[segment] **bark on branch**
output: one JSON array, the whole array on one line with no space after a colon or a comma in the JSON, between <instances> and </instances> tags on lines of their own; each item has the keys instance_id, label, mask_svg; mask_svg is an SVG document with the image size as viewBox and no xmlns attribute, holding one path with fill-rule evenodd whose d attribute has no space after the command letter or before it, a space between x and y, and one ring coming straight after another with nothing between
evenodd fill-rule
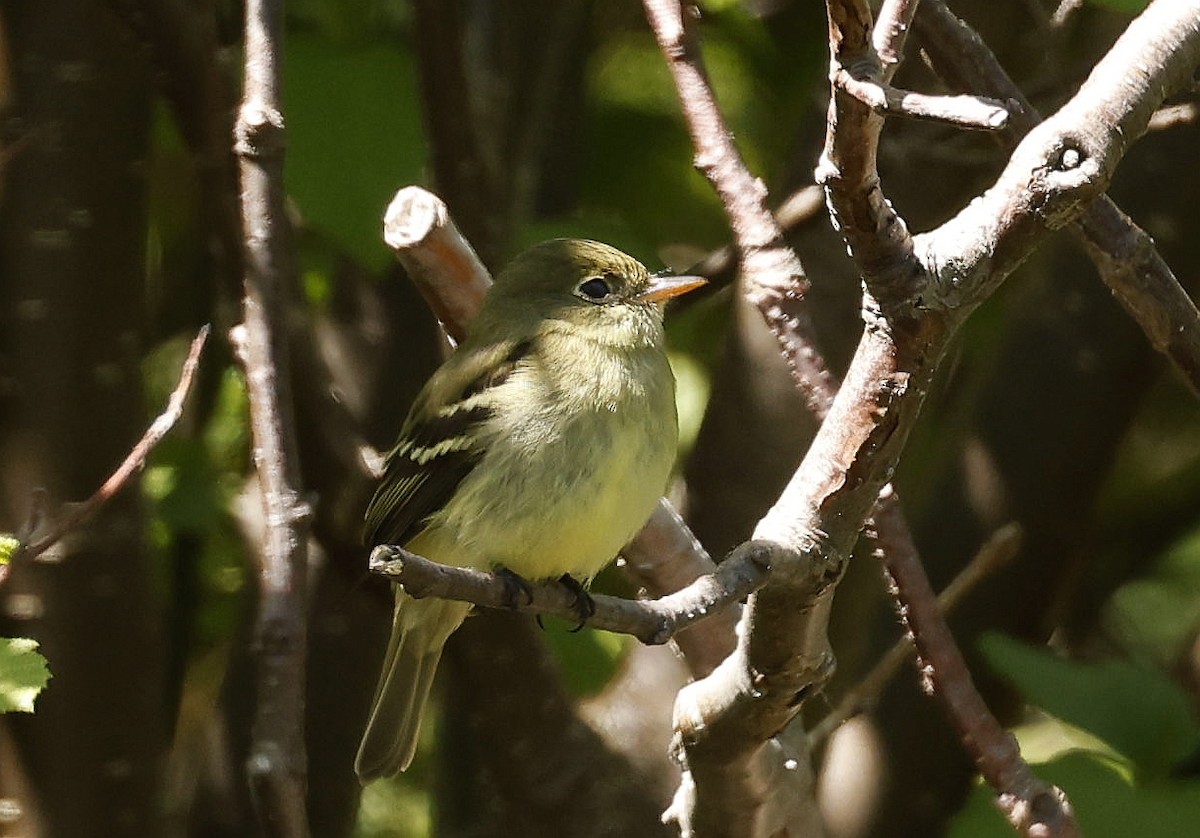
<instances>
[{"instance_id":1,"label":"bark on branch","mask_svg":"<svg viewBox=\"0 0 1200 838\"><path fill-rule=\"evenodd\" d=\"M677 704L678 753L687 773L669 813L685 834L718 832L732 823L760 834L772 834L786 823L790 829L806 829L813 819L809 786L787 788L787 784L764 784L763 777L800 779L797 771L767 772L780 740L764 743L756 724L778 732L798 712L803 696L813 691L831 672L832 660L824 635L832 593L846 556L826 553L824 544L803 538L813 499L800 492L786 493L755 533L787 546L785 563L799 567L792 585L781 580L779 596L771 597L769 589L751 599L743 638L755 626L783 625L781 632L761 631L770 649L758 660L748 655L714 673L703 688L684 690ZM761 245L753 234L771 229L774 249L790 254L785 262L798 263L777 227L771 228L760 183L750 175L729 137L702 66L698 44L679 3L647 1L647 14L674 76L680 100L697 152L697 166L710 180L725 205L742 259L743 280L748 298L760 308L792 366L794 376L818 417L827 413L836 387L813 343L802 297L808 286L803 274L794 274L782 318L778 297L761 290L780 287L775 263L754 259ZM775 673L774 701L738 702L738 690L763 680L766 670ZM890 31L902 33L911 18L913 4L891 5ZM874 170L874 144L848 147L869 152L870 159L857 162L861 171ZM794 364L797 353L821 375L806 375ZM809 800L807 806L779 807L776 802L785 798ZM912 242L901 224L897 230L899 245L909 248ZM878 201L882 226L887 227L890 206ZM865 107L860 113L878 129L879 118ZM796 767L796 754L787 754L782 763ZM751 686L751 697L764 698L764 691ZM864 26L859 33L865 46L870 29ZM873 77L886 84L888 76L875 70ZM795 659L788 661L788 645L795 646ZM721 165L705 165L707 159L720 160Z\"/></svg>"},{"instance_id":2,"label":"bark on branch","mask_svg":"<svg viewBox=\"0 0 1200 838\"><path fill-rule=\"evenodd\" d=\"M833 181L829 199L878 306L878 328L893 335L898 357L908 352L927 328L937 333L916 359L916 373L933 366L959 323L1030 253L1043 235L1075 219L1106 186L1131 139L1139 135L1166 93L1180 85L1200 58L1200 17L1195 6L1183 9L1159 2L1133 23L1074 98L1019 145L996 185L938 231L910 239L879 190L873 155L879 127L858 102L835 93L826 158ZM931 667L937 692L986 779L996 788L1012 825L1027 834L1073 835L1078 832L1065 796L1036 779L970 685L970 678L943 622L924 606L933 599L915 556L887 536L903 532L895 507L885 502L877 512L878 521L893 520L879 535L890 556L889 566L908 608L916 644ZM870 16L864 3L829 2L834 61L871 60L864 33ZM923 386L898 397L919 402ZM906 390L915 377L907 372L902 380ZM847 148L845 130L853 140Z\"/></svg>"},{"instance_id":3,"label":"bark on branch","mask_svg":"<svg viewBox=\"0 0 1200 838\"><path fill-rule=\"evenodd\" d=\"M1181 2L1154 2L1139 16L1093 70L1079 91L1056 114L1034 127L1016 147L1004 171L990 190L938 229L919 237L918 250L934 281L927 303L962 308L964 314L989 294L1022 261L1045 234L1079 219L1097 197L1102 195L1124 153L1146 130L1150 117L1168 94L1184 87L1200 58L1200 2Z\"/></svg>"},{"instance_id":4,"label":"bark on branch","mask_svg":"<svg viewBox=\"0 0 1200 838\"><path fill-rule=\"evenodd\" d=\"M246 374L254 457L265 526L260 555L260 593L254 645L258 656L257 704L246 766L264 834L292 838L307 837L304 713L308 505L301 499L284 321L289 256L283 186L284 123L281 106L280 78L284 16L282 0L248 0L245 7L245 70L244 95L235 130L241 182L245 256L243 322L231 331L231 339Z\"/></svg>"}]
</instances>

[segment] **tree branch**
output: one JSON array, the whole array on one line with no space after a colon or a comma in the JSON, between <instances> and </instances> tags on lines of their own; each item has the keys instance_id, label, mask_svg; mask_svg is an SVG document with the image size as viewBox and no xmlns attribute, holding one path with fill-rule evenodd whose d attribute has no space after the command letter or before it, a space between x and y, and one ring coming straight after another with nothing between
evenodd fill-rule
<instances>
[{"instance_id":1,"label":"tree branch","mask_svg":"<svg viewBox=\"0 0 1200 838\"><path fill-rule=\"evenodd\" d=\"M85 522L105 503L121 490L133 474L143 468L149 454L175 425L180 418L211 328L207 325L201 329L193 340L181 370L180 376L164 410L151 424L123 461L95 493L82 503L73 505L50 529L35 540L20 546L11 561L31 560L42 554L67 534ZM0 565L0 584L4 583L12 563ZM35 521L29 528L32 532L38 528Z\"/></svg>"},{"instance_id":2,"label":"tree branch","mask_svg":"<svg viewBox=\"0 0 1200 838\"><path fill-rule=\"evenodd\" d=\"M937 600L916 555L906 549L906 540L893 540L881 531L877 539L888 556L887 568L904 604L904 614L920 659L925 662L922 671L928 690L941 701L963 744L983 777L997 792L999 805L1014 828L1027 836L1076 836L1080 834L1070 803L1062 791L1036 777L1021 755L1015 738L1000 725L975 688L964 659L945 621L937 612ZM886 514L895 509L891 497L881 498L879 513ZM904 532L894 528L889 532Z\"/></svg>"},{"instance_id":3,"label":"tree branch","mask_svg":"<svg viewBox=\"0 0 1200 838\"><path fill-rule=\"evenodd\" d=\"M803 300L810 284L794 251L787 244L778 223L765 204L766 190L762 182L751 175L727 130L702 65L698 43L679 0L643 0L647 16L673 77L696 152L695 165L714 186L730 219L743 274L744 294L758 309L779 341L793 377L815 414L823 415L837 386L816 349L815 333Z\"/></svg>"},{"instance_id":4,"label":"tree branch","mask_svg":"<svg viewBox=\"0 0 1200 838\"><path fill-rule=\"evenodd\" d=\"M879 123L864 113L860 104L834 93L826 158L831 164L830 203L866 280L867 289L878 301L880 327L894 331L898 353L926 326L940 330L930 301L942 294L949 327L928 346L939 353L961 319L1033 249L1035 239L1081 212L1097 182L1105 183L1124 148L1117 138L1137 127L1138 112L1156 105L1148 86L1141 88L1125 113L1116 112L1112 133L1088 135L1079 128L1091 125L1096 113L1079 119L1072 108L1087 110L1086 90L1061 112L1062 132L1040 148L1023 143L1009 164L1012 185L1001 183L960 215L986 227L988 219L1000 228L992 239L975 243L957 256L967 224L950 223L919 241L909 237L879 190L874 159ZM880 544L933 688L986 780L994 786L1011 823L1025 834L1075 835L1078 829L1064 794L1036 779L1009 736L990 713L975 689L960 653L940 615L894 499L888 492L876 511ZM865 36L869 13L864 3L830 2L831 40L836 64L873 67ZM1098 77L1112 61L1143 67L1119 45L1092 76ZM936 236L948 253L925 247ZM1164 53L1159 67L1171 63ZM997 204L981 208L991 197Z\"/></svg>"},{"instance_id":5,"label":"tree branch","mask_svg":"<svg viewBox=\"0 0 1200 838\"><path fill-rule=\"evenodd\" d=\"M919 5L919 0L885 0L879 10L873 30L872 41L882 68L882 80L890 83L904 58L904 51L906 40Z\"/></svg>"},{"instance_id":6,"label":"tree branch","mask_svg":"<svg viewBox=\"0 0 1200 838\"><path fill-rule=\"evenodd\" d=\"M1181 126L1193 124L1200 120L1200 106L1195 101L1162 107L1150 118L1147 131L1162 131Z\"/></svg>"},{"instance_id":7,"label":"tree branch","mask_svg":"<svg viewBox=\"0 0 1200 838\"><path fill-rule=\"evenodd\" d=\"M997 100L967 95L949 96L924 94L896 88L884 82L856 78L847 70L839 68L833 75L834 85L880 115L905 117L940 122L962 128L994 131L1005 127L1009 117L1005 104Z\"/></svg>"},{"instance_id":8,"label":"tree branch","mask_svg":"<svg viewBox=\"0 0 1200 838\"><path fill-rule=\"evenodd\" d=\"M243 322L231 331L231 340L246 372L255 467L258 477L265 531L260 558L260 601L254 637L258 660L257 703L247 770L263 830L267 835L300 838L309 834L306 819L306 757L304 747L304 688L305 684L307 531L309 511L299 494L295 431L284 329L286 272L289 268L283 181L284 123L281 108L280 76L284 17L282 0L248 0L245 9L245 43L244 96L236 127L236 149L241 177L245 259Z\"/></svg>"},{"instance_id":9,"label":"tree branch","mask_svg":"<svg viewBox=\"0 0 1200 838\"><path fill-rule=\"evenodd\" d=\"M788 570L788 578L778 579L751 599L742 636L752 638L706 679L681 691L676 703L677 755L686 774L668 814L686 834L719 831L734 823L744 831L771 834L780 828L778 798L811 799L811 785L794 771L770 772L780 740L764 743L796 716L804 697L829 676L833 662L825 634L834 585L841 575L848 549L830 550L830 521L840 526L855 519L818 516L826 495L845 479L829 449L812 456L816 446L754 535L787 546L781 562ZM800 265L767 210L763 185L750 175L731 140L702 67L697 40L687 27L679 3L646 1L647 14L676 81L678 95L697 151L697 166L709 178L725 206L740 251L747 295L765 316L792 367L793 376L818 418L828 413L836 385L815 348L802 298L808 281L796 272L784 300L760 289L779 289L784 278L776 264ZM875 371L887 387L886 343L864 344L862 371ZM865 149L870 159L851 160L850 169L874 172L874 141L846 147L847 158ZM877 135L881 120L864 107L859 131ZM754 260L768 232L774 253L783 255L774 263ZM870 418L860 414L848 420L871 441ZM901 223L897 231L900 248L911 256L911 239ZM794 806L787 814L791 828L799 828L806 814ZM764 786L763 776L800 782L803 788L788 784ZM854 528L842 531L843 538L855 538L867 511L863 509ZM900 31L912 10L897 8L894 18ZM878 216L885 218L891 210L879 193ZM860 46L868 47L869 17L867 13ZM805 754L788 754L792 766L807 759ZM830 443L834 448L857 444L847 439ZM822 431L838 422L831 414Z\"/></svg>"},{"instance_id":10,"label":"tree branch","mask_svg":"<svg viewBox=\"0 0 1200 838\"><path fill-rule=\"evenodd\" d=\"M417 186L408 186L399 190L390 203L384 216L384 238L448 334L456 341L462 340L492 281L490 274L469 243L454 224L446 204L437 196Z\"/></svg>"},{"instance_id":11,"label":"tree branch","mask_svg":"<svg viewBox=\"0 0 1200 838\"><path fill-rule=\"evenodd\" d=\"M1166 92L1175 89L1200 58L1200 13L1157 3L1135 22L1096 68L1077 96L1019 145L996 186L939 229L913 242L921 263L920 275L910 285L924 310L904 309L915 301L910 294L898 299L892 318L932 321L934 306L956 321L963 317L1022 261L1045 233L1071 222L1106 185L1131 139L1139 135ZM906 549L902 520L894 503L887 497L876 514L882 525L879 538L908 614L918 648L929 665L930 680L984 777L996 788L1011 823L1026 834L1075 835L1078 830L1065 795L1037 780L971 685L970 676L946 626L931 606L934 598L914 553ZM885 262L865 274L869 290L888 285L898 268ZM861 204L844 214L853 220L871 216ZM871 229L848 230L848 241L855 235L869 239ZM907 255L899 254L900 275L909 274ZM888 298L883 298L882 315L888 318Z\"/></svg>"},{"instance_id":12,"label":"tree branch","mask_svg":"<svg viewBox=\"0 0 1200 838\"><path fill-rule=\"evenodd\" d=\"M750 594L766 581L775 546L748 542L735 550L712 572L673 593L654 600L634 600L602 595L592 596L595 611L584 621L588 627L632 635L647 645L660 645L704 620L710 615ZM404 586L406 593L415 598L434 597L469 602L483 607L555 616L570 621L579 619L575 591L555 581L531 582L524 601L513 602L511 583L503 577L479 570L438 564L397 546L376 547L370 559L370 570Z\"/></svg>"},{"instance_id":13,"label":"tree branch","mask_svg":"<svg viewBox=\"0 0 1200 838\"><path fill-rule=\"evenodd\" d=\"M1071 226L1071 230L1096 263L1101 278L1150 339L1153 346L1168 357L1183 374L1194 392L1200 393L1200 313L1156 249L1151 238L1128 218L1107 195L1100 195ZM914 23L936 72L956 88L981 92L1015 102L1010 132L1000 135L1007 147L1014 148L1020 135L1033 130L1042 119L978 35L949 11L941 0L926 0L922 11ZM1108 84L1119 83L1121 66L1115 66L1102 77Z\"/></svg>"},{"instance_id":14,"label":"tree branch","mask_svg":"<svg viewBox=\"0 0 1200 838\"><path fill-rule=\"evenodd\" d=\"M1196 393L1200 393L1200 314L1148 236L1102 193L1072 224L1072 231L1097 263L1101 278L1158 349L1176 365ZM1152 114L1169 90L1181 88L1196 60L1195 3L1178 6L1174 29L1163 33L1157 48L1140 55L1132 35L1144 32L1145 21L1166 17L1161 4L1154 4L1121 39L1096 69L1075 100L1075 107L1090 110L1091 114L1059 112L1049 133L1066 132L1075 124L1086 125L1092 114L1101 120L1090 131L1093 140L1120 131L1123 139L1111 149L1119 156L1146 128ZM976 33L937 0L926 0L915 26L938 73L958 88L977 90L1015 102L1011 132L1001 136L1012 149L1020 133L1033 131L1039 124L1040 116ZM1098 174L1089 192L1107 184L1115 159L1109 153L1103 174L1094 159L1088 168ZM1061 148L1071 161L1083 162L1079 149ZM1150 102L1139 108L1130 107L1130 97L1146 96ZM1035 215L1051 219L1050 209L1038 204ZM1170 41L1178 45L1174 53L1162 45ZM961 222L960 230L973 223L969 216ZM1139 72L1129 74L1129 67L1139 67ZM1124 109L1124 118L1111 119ZM1003 180L996 186L1014 187ZM994 205L985 212L996 215Z\"/></svg>"},{"instance_id":15,"label":"tree branch","mask_svg":"<svg viewBox=\"0 0 1200 838\"><path fill-rule=\"evenodd\" d=\"M871 294L903 300L916 295L920 271L912 252L912 236L881 190L876 163L879 139L883 124L882 117L836 84L837 78L853 66L859 76L880 84L884 73L872 41L873 30L870 12L865 0L829 0L832 92L825 147L817 168L817 181L825 186L832 218L866 277L872 280Z\"/></svg>"},{"instance_id":16,"label":"tree branch","mask_svg":"<svg viewBox=\"0 0 1200 838\"><path fill-rule=\"evenodd\" d=\"M676 713L681 760L688 773L671 811L685 833L763 830L754 796L742 795L758 745L787 725L808 691L823 678L832 660L824 632L831 594L866 517L896 464L936 369L958 325L1032 249L1043 235L1083 210L1094 171L1109 173L1124 147L1112 149L1102 167L1089 163L1099 148L1056 147L1019 149L1005 175L1012 176L933 234L914 239L881 193L874 161L881 119L844 92L834 92L829 140L821 166L835 218L867 282L866 330L846 378L809 452L779 500L755 530L755 538L775 541L790 548L774 565L770 583L750 598L739 648L712 675L680 692ZM738 194L727 194L725 170L739 162L734 155L708 160L704 150L729 144L694 54L690 57L678 4L646 0L647 11L674 73L699 152L698 165L709 174L736 220L742 203L756 201L762 186L753 182ZM865 3L830 2L831 40L836 63L879 61L872 53L870 15ZM1032 788L1015 788L1022 798L1008 808L1015 814L1024 806L1031 833L1044 824L1071 824L1057 796L1037 796ZM953 248L979 226L986 232L969 252ZM1133 109L1115 118L1125 132L1137 129L1138 114ZM1143 87L1137 106L1155 108L1162 97ZM969 678L943 683L944 691L969 685ZM877 517L885 530L893 525L887 508ZM1156 29L1172 33L1171 21L1157 20ZM1122 55L1120 61L1147 66L1134 55ZM930 244L943 234L946 253ZM898 526L889 532L906 540L907 532ZM1168 50L1164 62L1179 71Z\"/></svg>"}]
</instances>

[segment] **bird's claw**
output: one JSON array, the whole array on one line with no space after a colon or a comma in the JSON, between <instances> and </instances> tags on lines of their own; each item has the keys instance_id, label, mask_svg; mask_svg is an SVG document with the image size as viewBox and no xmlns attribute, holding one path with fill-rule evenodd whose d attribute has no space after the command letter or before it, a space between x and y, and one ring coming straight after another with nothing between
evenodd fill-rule
<instances>
[{"instance_id":1,"label":"bird's claw","mask_svg":"<svg viewBox=\"0 0 1200 838\"><path fill-rule=\"evenodd\" d=\"M533 604L533 589L529 582L518 574L504 567L500 567L495 572L502 582L504 587L503 601L505 606L515 610L521 604L520 600L523 598L526 605Z\"/></svg>"},{"instance_id":2,"label":"bird's claw","mask_svg":"<svg viewBox=\"0 0 1200 838\"><path fill-rule=\"evenodd\" d=\"M579 623L571 630L572 634L581 630L596 611L596 603L581 583L569 574L564 574L557 580L573 594L572 610Z\"/></svg>"}]
</instances>

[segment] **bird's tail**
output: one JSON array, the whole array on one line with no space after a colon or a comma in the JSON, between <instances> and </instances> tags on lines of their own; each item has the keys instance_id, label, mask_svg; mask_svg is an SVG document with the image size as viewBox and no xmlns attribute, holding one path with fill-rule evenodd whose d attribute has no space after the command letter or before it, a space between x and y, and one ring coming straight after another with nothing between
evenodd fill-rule
<instances>
[{"instance_id":1,"label":"bird's tail","mask_svg":"<svg viewBox=\"0 0 1200 838\"><path fill-rule=\"evenodd\" d=\"M461 624L469 609L469 604L438 599L413 599L397 589L392 632L372 707L355 763L356 772L363 783L407 769L414 755L423 711L444 644L451 633Z\"/></svg>"}]
</instances>

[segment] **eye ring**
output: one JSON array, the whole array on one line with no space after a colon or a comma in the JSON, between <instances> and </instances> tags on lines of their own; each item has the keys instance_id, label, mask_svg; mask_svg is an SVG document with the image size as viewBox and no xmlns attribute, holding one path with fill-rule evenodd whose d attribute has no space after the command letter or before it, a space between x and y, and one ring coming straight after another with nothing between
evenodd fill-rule
<instances>
[{"instance_id":1,"label":"eye ring","mask_svg":"<svg viewBox=\"0 0 1200 838\"><path fill-rule=\"evenodd\" d=\"M578 286L578 292L586 299L593 302L601 302L613 295L610 278L606 275L604 276L598 276L587 279Z\"/></svg>"}]
</instances>

